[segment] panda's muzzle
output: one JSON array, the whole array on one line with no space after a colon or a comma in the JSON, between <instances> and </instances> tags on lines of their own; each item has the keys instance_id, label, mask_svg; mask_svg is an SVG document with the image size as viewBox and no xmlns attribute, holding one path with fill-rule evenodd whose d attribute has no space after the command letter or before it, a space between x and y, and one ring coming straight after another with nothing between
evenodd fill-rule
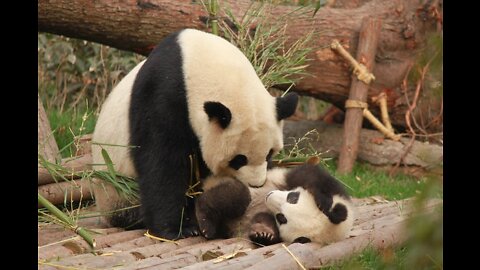
<instances>
[{"instance_id":1,"label":"panda's muzzle","mask_svg":"<svg viewBox=\"0 0 480 270\"><path fill-rule=\"evenodd\" d=\"M265 197L265 201L267 201L269 196L272 194L273 194L274 191L271 191L267 193Z\"/></svg>"}]
</instances>

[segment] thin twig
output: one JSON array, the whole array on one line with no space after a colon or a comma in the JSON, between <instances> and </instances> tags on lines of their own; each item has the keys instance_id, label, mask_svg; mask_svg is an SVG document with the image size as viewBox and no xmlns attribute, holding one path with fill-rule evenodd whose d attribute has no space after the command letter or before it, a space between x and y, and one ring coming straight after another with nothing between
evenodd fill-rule
<instances>
[{"instance_id":1,"label":"thin twig","mask_svg":"<svg viewBox=\"0 0 480 270\"><path fill-rule=\"evenodd\" d=\"M391 169L389 174L391 175L397 170L401 163L403 163L405 158L410 151L412 147L417 135L411 124L410 120L412 117L415 122L415 118L410 116L414 110L415 110L421 89L423 84L424 78L429 67L434 58L434 56L422 69L421 76L417 82L415 91L414 98L407 111L405 115L405 118L407 126L410 131L412 136L410 141L406 146L404 152L395 166ZM407 84L406 80L408 75L408 72L402 84L404 88L404 92L407 97Z\"/></svg>"}]
</instances>

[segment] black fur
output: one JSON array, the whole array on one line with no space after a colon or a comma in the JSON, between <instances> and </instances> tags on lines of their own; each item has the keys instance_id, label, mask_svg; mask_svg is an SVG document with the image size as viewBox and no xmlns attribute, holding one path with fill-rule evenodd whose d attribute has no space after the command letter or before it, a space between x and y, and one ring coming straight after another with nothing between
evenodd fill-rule
<instances>
[{"instance_id":1,"label":"black fur","mask_svg":"<svg viewBox=\"0 0 480 270\"><path fill-rule=\"evenodd\" d=\"M276 98L276 102L277 120L279 121L288 117L294 114L297 106L298 100L298 95L295 93L289 93L283 97L280 97Z\"/></svg>"},{"instance_id":2,"label":"black fur","mask_svg":"<svg viewBox=\"0 0 480 270\"><path fill-rule=\"evenodd\" d=\"M279 224L286 224L288 221L285 216L284 214L280 213L279 213L275 215L275 219L277 220Z\"/></svg>"},{"instance_id":3,"label":"black fur","mask_svg":"<svg viewBox=\"0 0 480 270\"><path fill-rule=\"evenodd\" d=\"M297 187L302 187L311 193L314 197L316 203L320 209L329 219L332 223L337 224L343 221L347 218L347 210L345 206L341 204L338 204L330 211L333 201L333 195L339 195L347 199L351 199L342 184L325 170L317 165L305 164L293 169L288 172L286 178L288 189L293 189Z\"/></svg>"},{"instance_id":4,"label":"black fur","mask_svg":"<svg viewBox=\"0 0 480 270\"><path fill-rule=\"evenodd\" d=\"M229 161L229 166L234 169L237 170L244 166L248 164L248 160L246 156L244 155L236 155L233 159Z\"/></svg>"},{"instance_id":5,"label":"black fur","mask_svg":"<svg viewBox=\"0 0 480 270\"><path fill-rule=\"evenodd\" d=\"M196 205L196 218L197 218L200 230L204 236L208 239L229 237L227 230L223 224L227 221L239 217L244 214L251 201L251 197L250 192L244 184L237 180L230 178L226 178L223 180L217 180L220 182L217 185L205 191L197 197Z\"/></svg>"},{"instance_id":6,"label":"black fur","mask_svg":"<svg viewBox=\"0 0 480 270\"><path fill-rule=\"evenodd\" d=\"M270 150L269 153L266 158L267 164L267 170L271 169L272 167L273 169L273 165L274 165L272 161L273 151L274 150Z\"/></svg>"},{"instance_id":7,"label":"black fur","mask_svg":"<svg viewBox=\"0 0 480 270\"><path fill-rule=\"evenodd\" d=\"M111 215L109 222L112 226L116 227L120 227L129 230L139 229L144 227L139 207L131 208L129 207L133 206L128 202L120 202L115 205L113 209L119 209L115 214ZM125 210L119 210L123 208Z\"/></svg>"},{"instance_id":8,"label":"black fur","mask_svg":"<svg viewBox=\"0 0 480 270\"><path fill-rule=\"evenodd\" d=\"M140 70L133 85L129 115L130 129L130 144L138 147L131 148L131 156L137 173L141 200L143 221L151 233L160 237L171 239L193 235L198 231L194 217L189 216L193 211L193 203L188 201L185 195L190 177L190 162L189 155L196 155L198 160L200 174L209 174L201 157L198 140L189 124L185 86L183 77L181 51L177 41L179 31L164 39L150 54L147 60ZM179 235L183 207L185 208L184 221L182 231L183 235Z\"/></svg>"},{"instance_id":9,"label":"black fur","mask_svg":"<svg viewBox=\"0 0 480 270\"><path fill-rule=\"evenodd\" d=\"M302 244L311 242L311 239L307 238L309 237L305 237L301 236L303 237L299 237L294 240L293 243L300 243Z\"/></svg>"},{"instance_id":10,"label":"black fur","mask_svg":"<svg viewBox=\"0 0 480 270\"><path fill-rule=\"evenodd\" d=\"M328 215L329 220L333 223L336 224L338 224L346 220L348 215L348 212L346 206L340 203L337 203L330 212L330 215Z\"/></svg>"},{"instance_id":11,"label":"black fur","mask_svg":"<svg viewBox=\"0 0 480 270\"><path fill-rule=\"evenodd\" d=\"M270 245L281 242L279 231L274 218L273 215L267 212L260 212L255 215L252 219L250 228L249 237L252 241L263 246Z\"/></svg>"},{"instance_id":12,"label":"black fur","mask_svg":"<svg viewBox=\"0 0 480 270\"><path fill-rule=\"evenodd\" d=\"M291 204L296 204L298 201L300 193L298 192L289 192L287 196L287 202Z\"/></svg>"},{"instance_id":13,"label":"black fur","mask_svg":"<svg viewBox=\"0 0 480 270\"><path fill-rule=\"evenodd\" d=\"M207 114L209 118L209 121L214 121L218 123L220 127L224 128L223 129L227 128L231 121L232 117L230 110L225 106L222 104L218 102L205 102L204 105L204 109Z\"/></svg>"}]
</instances>

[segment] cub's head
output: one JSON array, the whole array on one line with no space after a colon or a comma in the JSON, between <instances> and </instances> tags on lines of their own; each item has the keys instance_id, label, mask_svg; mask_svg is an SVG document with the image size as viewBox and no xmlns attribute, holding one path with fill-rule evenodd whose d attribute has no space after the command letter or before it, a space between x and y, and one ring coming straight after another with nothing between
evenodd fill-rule
<instances>
[{"instance_id":1,"label":"cub's head","mask_svg":"<svg viewBox=\"0 0 480 270\"><path fill-rule=\"evenodd\" d=\"M268 193L265 199L267 207L274 216L282 239L287 242L302 242L331 243L345 238L353 225L353 209L349 197L345 192L338 181L317 166L309 165L305 165L292 170L286 174L286 182L289 187L287 191L275 190Z\"/></svg>"},{"instance_id":2,"label":"cub's head","mask_svg":"<svg viewBox=\"0 0 480 270\"><path fill-rule=\"evenodd\" d=\"M256 110L251 110L252 106L243 107L237 105L230 108L220 102L210 101L203 103L204 112L208 115L208 127L200 138L200 143L203 159L214 175L234 177L246 185L254 187L262 186L265 182L268 160L283 148L283 125L282 120L292 115L298 102L298 96L292 93L282 97L276 98L272 97L259 105L254 106Z\"/></svg>"}]
</instances>

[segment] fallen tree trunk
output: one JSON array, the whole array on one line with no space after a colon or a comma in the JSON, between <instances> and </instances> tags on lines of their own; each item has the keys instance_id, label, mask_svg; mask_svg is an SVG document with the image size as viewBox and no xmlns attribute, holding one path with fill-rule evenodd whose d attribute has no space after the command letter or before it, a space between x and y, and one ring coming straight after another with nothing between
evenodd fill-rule
<instances>
[{"instance_id":1,"label":"fallen tree trunk","mask_svg":"<svg viewBox=\"0 0 480 270\"><path fill-rule=\"evenodd\" d=\"M297 139L302 137L308 132L315 129L318 133L318 137L316 136L309 137L309 142L318 152L327 152L322 157L337 157L341 147L341 140L343 132L343 128L339 125L335 124L327 124L321 121L285 121L284 130L284 139L286 149L290 148L293 142L292 137ZM383 134L374 130L361 129L358 153L358 159L376 165L393 165L397 163L405 152L405 146L409 143L409 138L402 138L399 142L385 139ZM415 141L411 149L404 159L402 164L418 166L425 168L435 167L443 162L443 146ZM307 148L308 145L301 145Z\"/></svg>"},{"instance_id":2,"label":"fallen tree trunk","mask_svg":"<svg viewBox=\"0 0 480 270\"><path fill-rule=\"evenodd\" d=\"M347 9L321 8L313 18L313 12L293 17L286 30L292 42L313 29L325 29L311 45L317 49L308 56L312 60L307 70L314 76L308 76L300 81L293 90L305 95L313 96L332 103L342 109L350 89L350 71L341 59L330 50L329 45L334 38L338 39L354 56L357 49L358 33L362 19L367 15L378 18L383 21L374 73L376 80L370 87L368 101L385 89L389 89L388 101L392 124L405 127L405 114L407 104L399 86L405 77L409 66L416 60L418 49L424 48L426 34L434 29L441 19L442 1L429 1L425 4L419 0L372 0L356 8ZM188 27L206 30L205 19L209 16L199 1L182 0L178 1L161 0L125 1L110 1L104 0L89 2L78 0L60 0L54 1L38 0L38 30L101 43L114 47L147 55L156 44L167 35L179 29ZM243 16L251 3L249 0L220 0L220 7L230 7L237 20ZM270 10L271 16L278 17L293 11L297 7L277 5ZM373 110L374 114L378 115L378 110ZM425 106L432 106L427 101ZM222 18L226 15L221 13Z\"/></svg>"}]
</instances>

